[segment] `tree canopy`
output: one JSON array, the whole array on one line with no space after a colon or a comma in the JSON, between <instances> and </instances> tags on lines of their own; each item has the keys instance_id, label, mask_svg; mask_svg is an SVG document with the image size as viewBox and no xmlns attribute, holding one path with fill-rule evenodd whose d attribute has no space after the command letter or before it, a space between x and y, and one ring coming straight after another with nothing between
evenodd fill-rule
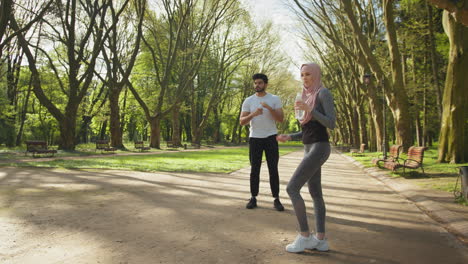
<instances>
[{"instance_id":1,"label":"tree canopy","mask_svg":"<svg viewBox=\"0 0 468 264\"><path fill-rule=\"evenodd\" d=\"M145 0L90 0L78 1L0 0L0 143L10 147L22 145L25 140L42 139L65 150L74 150L77 144L107 137L116 148L125 148L124 142L148 139L151 147L160 148L162 141L170 141L177 145L189 142L199 144L203 141L238 143L247 139L248 131L238 124L242 101L253 93L251 75L261 71L270 77L269 91L281 97L285 111L285 122L278 125L280 131L285 133L297 131L300 127L293 114L294 96L299 86L298 73L290 72L291 60L284 51L282 36L274 21L262 23L255 22L248 7L240 0L155 0L150 3ZM363 1L335 0L306 1L302 0L284 0L305 44L304 61L315 61L322 65L323 79L334 95L338 116L337 128L331 134L333 143L357 146L364 143L372 150L386 150L391 143L402 144L405 149L413 145L428 146L437 143L439 147L439 161L456 163L468 161L468 149L464 148L468 138L467 96L468 2L445 0L367 0Z\"/></svg>"}]
</instances>

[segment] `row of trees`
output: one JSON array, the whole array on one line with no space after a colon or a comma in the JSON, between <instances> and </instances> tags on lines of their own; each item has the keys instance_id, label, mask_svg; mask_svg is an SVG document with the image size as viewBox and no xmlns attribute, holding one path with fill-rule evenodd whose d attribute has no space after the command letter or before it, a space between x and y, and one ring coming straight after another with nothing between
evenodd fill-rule
<instances>
[{"instance_id":1,"label":"row of trees","mask_svg":"<svg viewBox=\"0 0 468 264\"><path fill-rule=\"evenodd\" d=\"M328 82L334 89L339 116L338 129L334 139L357 146L362 142L379 151L384 146L388 146L388 139L398 144L402 144L405 149L414 144L426 146L439 138L439 162L468 162L468 151L466 144L468 137L468 114L466 100L468 96L468 26L467 19L468 5L462 1L458 7L451 1L401 0L403 1L381 0L353 1L349 0L330 0L308 1L294 0L293 6L303 25L303 34L309 47L318 52L311 58L320 62L325 66ZM434 9L431 3L440 5L451 11ZM390 118L385 118L388 107Z\"/></svg>"},{"instance_id":2,"label":"row of trees","mask_svg":"<svg viewBox=\"0 0 468 264\"><path fill-rule=\"evenodd\" d=\"M279 129L284 132L298 129L297 123L291 115L293 99L298 83L288 71L289 61L279 50L279 36L270 23L258 27L238 0L89 0L49 1L27 0L1 0L0 25L0 82L3 93L0 97L0 142L17 146L25 139L41 137L59 144L61 149L73 150L78 143L87 142L90 138L110 136L113 146L123 148L124 137L130 140L149 138L151 147L160 148L161 139L171 140L177 144L184 140L200 143L203 139L238 142L247 134L238 121L242 101L252 93L251 74L262 71L271 77L270 91L282 97L288 119ZM366 0L362 1L340 0L290 0L290 7L296 13L306 47L307 60L320 62L323 66L325 83L334 92L338 114L338 127L332 134L333 141L357 146L362 143L378 151L390 141L403 145L405 149L414 144L429 145L439 138L439 162L462 162L468 159L466 144L468 134L466 101L467 95L468 4L464 1L438 0ZM363 76L370 76L369 82L364 81Z\"/></svg>"},{"instance_id":3,"label":"row of trees","mask_svg":"<svg viewBox=\"0 0 468 264\"><path fill-rule=\"evenodd\" d=\"M287 69L286 59L279 50L279 39L271 24L257 26L252 22L249 14L236 0L161 0L151 3L145 0L72 0L68 1L2 0L1 54L1 84L5 91L1 105L2 141L11 146L21 144L22 140L41 137L65 150L73 150L78 143L86 142L93 137L110 137L112 146L122 148L125 136L130 140L149 138L151 147L160 148L161 138L180 144L183 139L199 144L202 139L239 141L246 135L238 123L241 101L252 93L251 73L262 71L273 76L273 93L286 94L296 83Z\"/></svg>"}]
</instances>

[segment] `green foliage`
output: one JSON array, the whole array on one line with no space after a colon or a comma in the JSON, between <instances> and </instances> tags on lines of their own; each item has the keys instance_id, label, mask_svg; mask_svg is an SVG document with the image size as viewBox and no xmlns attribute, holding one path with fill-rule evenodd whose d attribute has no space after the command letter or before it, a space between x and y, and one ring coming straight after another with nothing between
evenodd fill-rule
<instances>
[{"instance_id":1,"label":"green foliage","mask_svg":"<svg viewBox=\"0 0 468 264\"><path fill-rule=\"evenodd\" d=\"M450 45L449 40L447 36L444 32L438 32L435 34L436 40L436 48L438 53L443 57L444 61L448 61L449 53L450 49Z\"/></svg>"},{"instance_id":2,"label":"green foliage","mask_svg":"<svg viewBox=\"0 0 468 264\"><path fill-rule=\"evenodd\" d=\"M58 131L58 126L57 122L44 108L38 107L39 108L37 113L29 113L26 115L25 128L23 139L26 140L44 140L50 142L50 144L55 144L55 136Z\"/></svg>"},{"instance_id":3,"label":"green foliage","mask_svg":"<svg viewBox=\"0 0 468 264\"><path fill-rule=\"evenodd\" d=\"M0 81L0 145L4 144L10 147L14 146L15 138L16 134L15 127L15 111L14 106L10 104L9 100L7 99L6 90L6 82Z\"/></svg>"}]
</instances>

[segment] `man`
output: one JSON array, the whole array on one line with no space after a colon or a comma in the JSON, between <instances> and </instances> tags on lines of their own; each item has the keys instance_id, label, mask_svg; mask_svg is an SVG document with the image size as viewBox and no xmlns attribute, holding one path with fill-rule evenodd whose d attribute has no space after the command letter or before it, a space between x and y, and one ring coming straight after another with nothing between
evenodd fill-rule
<instances>
[{"instance_id":1,"label":"man","mask_svg":"<svg viewBox=\"0 0 468 264\"><path fill-rule=\"evenodd\" d=\"M253 75L255 94L247 98L243 103L240 118L240 125L245 125L250 124L249 145L249 154L251 167L250 180L250 188L252 196L246 206L247 210L257 207L257 202L256 197L259 191L259 178L263 152L265 153L268 166L271 192L274 198L274 208L279 211L283 211L284 208L279 199L279 182L278 165L279 157L278 144L276 138L277 131L276 122L283 122L284 116L280 97L265 92L268 85L268 77L264 74L258 73Z\"/></svg>"}]
</instances>

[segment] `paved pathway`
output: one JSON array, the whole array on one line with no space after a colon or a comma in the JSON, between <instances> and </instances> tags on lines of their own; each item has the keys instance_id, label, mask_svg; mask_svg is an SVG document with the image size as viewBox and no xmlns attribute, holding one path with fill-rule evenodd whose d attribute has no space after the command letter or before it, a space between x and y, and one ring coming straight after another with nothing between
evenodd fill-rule
<instances>
[{"instance_id":1,"label":"paved pathway","mask_svg":"<svg viewBox=\"0 0 468 264\"><path fill-rule=\"evenodd\" d=\"M351 157L342 155L347 159L360 168L368 174L384 183L390 188L412 202L429 216L435 220L451 233L457 237L460 241L466 245L468 245L468 206L462 206L454 202L454 198L453 194L444 191L430 190L419 187L402 178L395 178L389 177L389 171L376 168L377 167L366 168Z\"/></svg>"},{"instance_id":2,"label":"paved pathway","mask_svg":"<svg viewBox=\"0 0 468 264\"><path fill-rule=\"evenodd\" d=\"M230 174L152 173L105 170L64 170L9 168L0 168L0 263L253 263L451 263L468 263L468 248L420 210L417 203L410 201L384 184L382 180L371 176L356 166L346 157L334 152L323 168L323 182L327 211L327 231L332 251L326 252L307 251L301 254L286 253L283 247L295 238L296 220L284 188L302 156L302 152L295 152L280 158L281 196L286 212L278 212L272 209L266 166L263 166L260 195L258 199L259 208L252 210L244 209L249 195L249 167ZM308 208L309 219L312 223L311 199L303 189Z\"/></svg>"}]
</instances>

